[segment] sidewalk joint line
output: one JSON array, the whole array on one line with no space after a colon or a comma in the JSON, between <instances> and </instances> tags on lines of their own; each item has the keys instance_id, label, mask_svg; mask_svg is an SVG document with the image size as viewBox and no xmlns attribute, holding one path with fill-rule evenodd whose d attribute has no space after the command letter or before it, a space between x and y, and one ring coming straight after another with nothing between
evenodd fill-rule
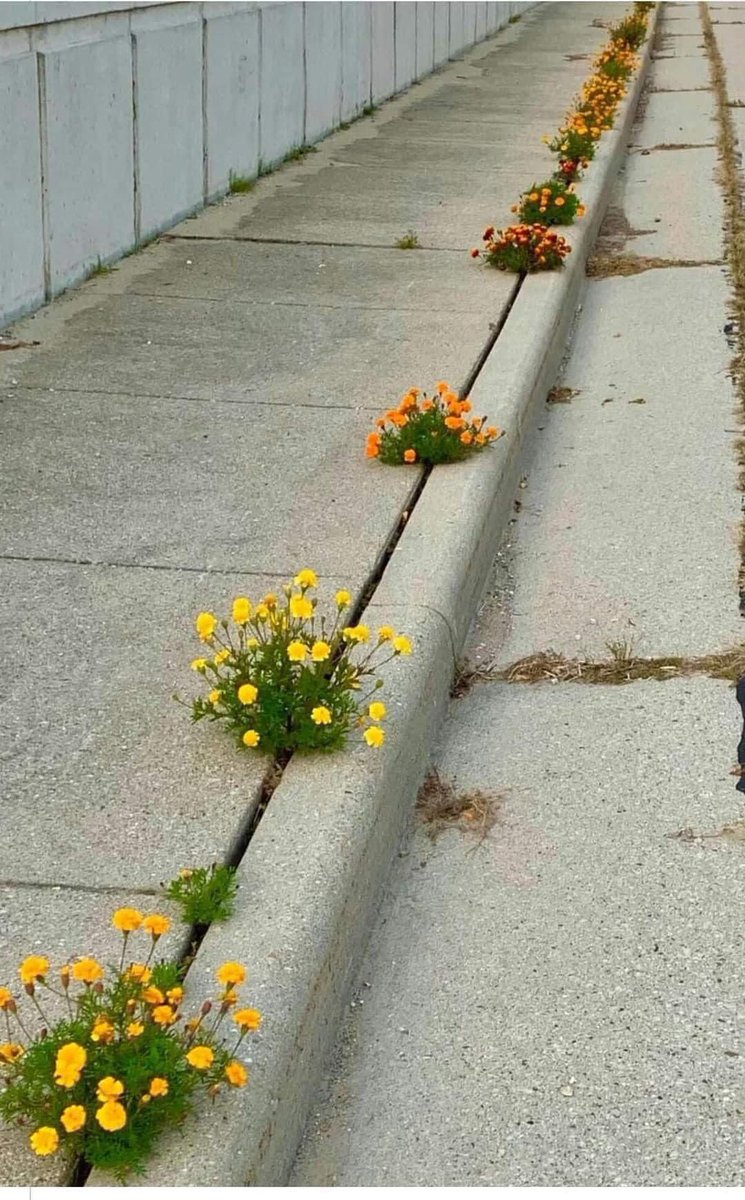
<instances>
[{"instance_id":1,"label":"sidewalk joint line","mask_svg":"<svg viewBox=\"0 0 745 1200\"><path fill-rule=\"evenodd\" d=\"M240 568L221 568L206 566L195 566L129 562L48 556L21 555L0 553L0 561L19 562L33 564L42 564L159 571L263 578L286 578L292 576L293 571L263 570L248 570ZM341 578L342 574L324 574L319 577L330 579Z\"/></svg>"},{"instance_id":2,"label":"sidewalk joint line","mask_svg":"<svg viewBox=\"0 0 745 1200\"><path fill-rule=\"evenodd\" d=\"M184 241L217 242L222 241L255 244L298 246L314 246L343 249L366 249L398 252L403 253L393 244L382 243L338 242L319 239L311 239L251 236L239 236L227 234L205 235L173 235L161 238L162 241ZM438 253L468 253L470 247L432 246L421 244L416 250Z\"/></svg>"},{"instance_id":3,"label":"sidewalk joint line","mask_svg":"<svg viewBox=\"0 0 745 1200\"><path fill-rule=\"evenodd\" d=\"M217 405L226 404L240 406L259 405L271 408L279 407L283 408L343 411L344 412L370 412L379 413L380 405L360 406L352 405L304 403L300 406L290 401L273 401L250 398L244 399L220 398L201 396L192 397L179 395L167 395L144 392L133 393L128 391L99 389L80 387L56 386L52 388L41 386L21 385L13 388L9 394L13 395L18 392L39 392L91 395L102 395L108 397L125 397L137 400L156 400Z\"/></svg>"}]
</instances>

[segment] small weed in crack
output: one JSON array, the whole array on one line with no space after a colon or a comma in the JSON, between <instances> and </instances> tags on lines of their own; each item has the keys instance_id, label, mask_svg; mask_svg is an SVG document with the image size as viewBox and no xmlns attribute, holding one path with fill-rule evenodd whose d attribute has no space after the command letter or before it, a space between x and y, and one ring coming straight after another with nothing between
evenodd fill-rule
<instances>
[{"instance_id":1,"label":"small weed in crack","mask_svg":"<svg viewBox=\"0 0 745 1200\"><path fill-rule=\"evenodd\" d=\"M586 275L591 278L605 278L613 276L631 276L651 270L670 268L682 268L721 265L721 260L691 260L620 254L595 254L588 261L586 267Z\"/></svg>"},{"instance_id":2,"label":"small weed in crack","mask_svg":"<svg viewBox=\"0 0 745 1200\"><path fill-rule=\"evenodd\" d=\"M421 821L425 826L427 834L433 842L446 828L457 828L464 832L477 833L480 843L484 840L497 821L506 796L505 792L488 792L477 789L461 792L456 789L455 780L444 780L434 768L426 777L417 796L416 811Z\"/></svg>"},{"instance_id":3,"label":"small weed in crack","mask_svg":"<svg viewBox=\"0 0 745 1200\"><path fill-rule=\"evenodd\" d=\"M691 827L685 827L673 833L666 835L670 838L689 844L699 843L708 840L721 840L741 844L745 843L745 821L736 821L717 830L711 831L696 831Z\"/></svg>"},{"instance_id":4,"label":"small weed in crack","mask_svg":"<svg viewBox=\"0 0 745 1200\"><path fill-rule=\"evenodd\" d=\"M550 405L559 404L569 404L576 396L580 394L580 389L575 389L564 386L554 386L549 392L546 398L546 403Z\"/></svg>"}]
</instances>

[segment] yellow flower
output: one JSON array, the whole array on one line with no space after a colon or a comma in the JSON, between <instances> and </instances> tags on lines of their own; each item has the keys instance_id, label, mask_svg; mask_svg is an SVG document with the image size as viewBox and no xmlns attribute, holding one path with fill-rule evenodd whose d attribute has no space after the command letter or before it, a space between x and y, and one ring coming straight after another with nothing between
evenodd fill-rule
<instances>
[{"instance_id":1,"label":"yellow flower","mask_svg":"<svg viewBox=\"0 0 745 1200\"><path fill-rule=\"evenodd\" d=\"M207 659L199 657L192 660L191 665L192 669L201 673L204 672L208 664Z\"/></svg>"},{"instance_id":2,"label":"yellow flower","mask_svg":"<svg viewBox=\"0 0 745 1200\"><path fill-rule=\"evenodd\" d=\"M211 641L217 626L217 618L210 612L200 612L196 619L196 630L201 640L207 642Z\"/></svg>"},{"instance_id":3,"label":"yellow flower","mask_svg":"<svg viewBox=\"0 0 745 1200\"><path fill-rule=\"evenodd\" d=\"M208 1046L200 1045L195 1047L187 1053L186 1058L189 1064L196 1069L201 1070L207 1070L212 1064L214 1060L214 1051Z\"/></svg>"},{"instance_id":4,"label":"yellow flower","mask_svg":"<svg viewBox=\"0 0 745 1200\"><path fill-rule=\"evenodd\" d=\"M170 918L165 915L156 913L147 916L143 919L142 926L143 930L150 933L154 940L166 934L170 930L171 924Z\"/></svg>"},{"instance_id":5,"label":"yellow flower","mask_svg":"<svg viewBox=\"0 0 745 1200\"><path fill-rule=\"evenodd\" d=\"M0 1010L4 1010L13 1005L14 1003L13 997L11 991L6 987L0 987Z\"/></svg>"},{"instance_id":6,"label":"yellow flower","mask_svg":"<svg viewBox=\"0 0 745 1200\"><path fill-rule=\"evenodd\" d=\"M219 702L222 692L218 689L213 689L208 696L208 700L213 706Z\"/></svg>"},{"instance_id":7,"label":"yellow flower","mask_svg":"<svg viewBox=\"0 0 745 1200\"><path fill-rule=\"evenodd\" d=\"M183 998L184 990L182 986L177 986L170 989L166 993L169 1003L178 1006Z\"/></svg>"},{"instance_id":8,"label":"yellow flower","mask_svg":"<svg viewBox=\"0 0 745 1200\"><path fill-rule=\"evenodd\" d=\"M379 640L383 642L392 640L395 636L395 630L390 625L385 625L379 628L378 633Z\"/></svg>"},{"instance_id":9,"label":"yellow flower","mask_svg":"<svg viewBox=\"0 0 745 1200\"><path fill-rule=\"evenodd\" d=\"M343 635L346 640L356 642L363 643L369 641L370 632L367 626L360 624L361 625L346 627L343 631Z\"/></svg>"},{"instance_id":10,"label":"yellow flower","mask_svg":"<svg viewBox=\"0 0 745 1200\"><path fill-rule=\"evenodd\" d=\"M124 1090L124 1086L121 1081L111 1076L106 1076L97 1083L97 1097L100 1102L115 1100L123 1094Z\"/></svg>"},{"instance_id":11,"label":"yellow flower","mask_svg":"<svg viewBox=\"0 0 745 1200\"><path fill-rule=\"evenodd\" d=\"M230 658L230 649L224 648L215 654L213 661L216 666L220 666Z\"/></svg>"},{"instance_id":12,"label":"yellow flower","mask_svg":"<svg viewBox=\"0 0 745 1200\"><path fill-rule=\"evenodd\" d=\"M313 615L314 607L312 601L303 596L292 596L289 605L291 614L293 618L305 620L310 619Z\"/></svg>"},{"instance_id":13,"label":"yellow flower","mask_svg":"<svg viewBox=\"0 0 745 1200\"><path fill-rule=\"evenodd\" d=\"M151 976L151 971L145 964L139 963L132 963L129 968L127 973L129 977L136 981L147 984Z\"/></svg>"},{"instance_id":14,"label":"yellow flower","mask_svg":"<svg viewBox=\"0 0 745 1200\"><path fill-rule=\"evenodd\" d=\"M250 618L252 614L252 605L249 599L245 597L239 597L234 600L232 610L232 615L233 619L236 624L245 624Z\"/></svg>"},{"instance_id":15,"label":"yellow flower","mask_svg":"<svg viewBox=\"0 0 745 1200\"><path fill-rule=\"evenodd\" d=\"M47 1126L43 1126L30 1135L30 1144L35 1153L40 1156L46 1156L55 1153L59 1145L59 1136L57 1132L53 1127Z\"/></svg>"},{"instance_id":16,"label":"yellow flower","mask_svg":"<svg viewBox=\"0 0 745 1200\"><path fill-rule=\"evenodd\" d=\"M409 655L412 653L412 642L406 637L401 635L393 638L393 647L396 654Z\"/></svg>"},{"instance_id":17,"label":"yellow flower","mask_svg":"<svg viewBox=\"0 0 745 1200\"><path fill-rule=\"evenodd\" d=\"M249 728L242 736L242 743L248 747L255 748L260 743L260 732Z\"/></svg>"},{"instance_id":18,"label":"yellow flower","mask_svg":"<svg viewBox=\"0 0 745 1200\"><path fill-rule=\"evenodd\" d=\"M158 988L154 986L148 986L143 992L142 997L145 1002L151 1005L163 1004L165 999L164 993Z\"/></svg>"},{"instance_id":19,"label":"yellow flower","mask_svg":"<svg viewBox=\"0 0 745 1200\"><path fill-rule=\"evenodd\" d=\"M126 1030L127 1037L131 1039L139 1037L144 1031L144 1024L138 1021L134 1021L127 1025Z\"/></svg>"},{"instance_id":20,"label":"yellow flower","mask_svg":"<svg viewBox=\"0 0 745 1200\"><path fill-rule=\"evenodd\" d=\"M169 1090L169 1084L167 1079L160 1077L155 1077L150 1081L149 1094L154 1097L158 1097L167 1095Z\"/></svg>"},{"instance_id":21,"label":"yellow flower","mask_svg":"<svg viewBox=\"0 0 745 1200\"><path fill-rule=\"evenodd\" d=\"M252 638L247 639L246 644L247 648L252 649L256 649L260 644L259 639L255 637L250 637Z\"/></svg>"},{"instance_id":22,"label":"yellow flower","mask_svg":"<svg viewBox=\"0 0 745 1200\"><path fill-rule=\"evenodd\" d=\"M44 977L49 969L49 961L45 956L30 955L21 964L19 970L20 978L24 985L30 984Z\"/></svg>"},{"instance_id":23,"label":"yellow flower","mask_svg":"<svg viewBox=\"0 0 745 1200\"><path fill-rule=\"evenodd\" d=\"M317 725L327 725L331 723L332 719L332 714L328 707L320 705L313 708L311 712L311 720Z\"/></svg>"},{"instance_id":24,"label":"yellow flower","mask_svg":"<svg viewBox=\"0 0 745 1200\"><path fill-rule=\"evenodd\" d=\"M295 576L294 581L295 585L303 589L310 588L316 588L318 584L318 578L315 572L310 569L303 569Z\"/></svg>"},{"instance_id":25,"label":"yellow flower","mask_svg":"<svg viewBox=\"0 0 745 1200\"><path fill-rule=\"evenodd\" d=\"M311 648L311 656L314 662L322 662L327 660L331 653L331 647L326 641L316 641Z\"/></svg>"},{"instance_id":26,"label":"yellow flower","mask_svg":"<svg viewBox=\"0 0 745 1200\"><path fill-rule=\"evenodd\" d=\"M98 1016L95 1021L91 1031L91 1040L98 1043L107 1044L113 1039L115 1031L114 1025L104 1016Z\"/></svg>"},{"instance_id":27,"label":"yellow flower","mask_svg":"<svg viewBox=\"0 0 745 1200\"><path fill-rule=\"evenodd\" d=\"M343 589L336 592L335 598L338 608L342 609L352 604L352 594L347 590Z\"/></svg>"},{"instance_id":28,"label":"yellow flower","mask_svg":"<svg viewBox=\"0 0 745 1200\"><path fill-rule=\"evenodd\" d=\"M0 1059L6 1062L14 1062L24 1054L24 1047L18 1043L7 1042L0 1044Z\"/></svg>"},{"instance_id":29,"label":"yellow flower","mask_svg":"<svg viewBox=\"0 0 745 1200\"><path fill-rule=\"evenodd\" d=\"M115 1132L123 1128L126 1124L127 1119L125 1107L116 1100L109 1100L104 1103L101 1108L96 1111L96 1119L102 1128L108 1132Z\"/></svg>"},{"instance_id":30,"label":"yellow flower","mask_svg":"<svg viewBox=\"0 0 745 1200\"><path fill-rule=\"evenodd\" d=\"M237 693L239 702L246 705L252 705L256 700L258 696L258 690L252 683L247 683L240 686Z\"/></svg>"},{"instance_id":31,"label":"yellow flower","mask_svg":"<svg viewBox=\"0 0 745 1200\"><path fill-rule=\"evenodd\" d=\"M87 1051L77 1043L71 1042L63 1045L57 1052L55 1063L55 1084L69 1089L77 1083L87 1060Z\"/></svg>"},{"instance_id":32,"label":"yellow flower","mask_svg":"<svg viewBox=\"0 0 745 1200\"><path fill-rule=\"evenodd\" d=\"M139 910L128 907L124 907L115 911L112 918L112 923L115 928L127 934L136 931L140 926L142 922L143 916Z\"/></svg>"},{"instance_id":33,"label":"yellow flower","mask_svg":"<svg viewBox=\"0 0 745 1200\"><path fill-rule=\"evenodd\" d=\"M379 748L383 745L385 738L385 733L383 729L377 726L370 726L364 733L364 738L368 745L375 748Z\"/></svg>"},{"instance_id":34,"label":"yellow flower","mask_svg":"<svg viewBox=\"0 0 745 1200\"><path fill-rule=\"evenodd\" d=\"M167 1026L173 1024L176 1020L176 1014L172 1007L168 1005L157 1005L152 1010L152 1018L155 1023L162 1026Z\"/></svg>"},{"instance_id":35,"label":"yellow flower","mask_svg":"<svg viewBox=\"0 0 745 1200\"><path fill-rule=\"evenodd\" d=\"M246 969L241 963L230 961L221 965L216 972L216 977L219 983L226 987L242 984L246 978Z\"/></svg>"},{"instance_id":36,"label":"yellow flower","mask_svg":"<svg viewBox=\"0 0 745 1200\"><path fill-rule=\"evenodd\" d=\"M244 1087L248 1081L248 1073L243 1065L235 1059L227 1064L225 1071L225 1075L232 1086L239 1087Z\"/></svg>"},{"instance_id":37,"label":"yellow flower","mask_svg":"<svg viewBox=\"0 0 745 1200\"><path fill-rule=\"evenodd\" d=\"M379 701L375 701L369 705L368 712L371 718L375 721L380 721L384 720L387 714L387 710L385 704Z\"/></svg>"},{"instance_id":38,"label":"yellow flower","mask_svg":"<svg viewBox=\"0 0 745 1200\"><path fill-rule=\"evenodd\" d=\"M287 648L287 655L291 662L303 662L308 653L308 649L306 645L298 641L292 641Z\"/></svg>"},{"instance_id":39,"label":"yellow flower","mask_svg":"<svg viewBox=\"0 0 745 1200\"><path fill-rule=\"evenodd\" d=\"M76 980L87 984L91 984L104 977L104 971L102 967L94 958L88 957L84 957L74 964L71 969L72 976Z\"/></svg>"},{"instance_id":40,"label":"yellow flower","mask_svg":"<svg viewBox=\"0 0 745 1200\"><path fill-rule=\"evenodd\" d=\"M262 1021L262 1015L260 1011L254 1008L248 1008L235 1011L233 1019L240 1028L252 1031L256 1031L260 1028Z\"/></svg>"},{"instance_id":41,"label":"yellow flower","mask_svg":"<svg viewBox=\"0 0 745 1200\"><path fill-rule=\"evenodd\" d=\"M269 606L262 602L256 607L256 618L262 621L267 620L270 614Z\"/></svg>"},{"instance_id":42,"label":"yellow flower","mask_svg":"<svg viewBox=\"0 0 745 1200\"><path fill-rule=\"evenodd\" d=\"M74 1104L66 1107L60 1116L61 1123L67 1133L74 1133L82 1129L86 1121L86 1110L82 1105Z\"/></svg>"}]
</instances>

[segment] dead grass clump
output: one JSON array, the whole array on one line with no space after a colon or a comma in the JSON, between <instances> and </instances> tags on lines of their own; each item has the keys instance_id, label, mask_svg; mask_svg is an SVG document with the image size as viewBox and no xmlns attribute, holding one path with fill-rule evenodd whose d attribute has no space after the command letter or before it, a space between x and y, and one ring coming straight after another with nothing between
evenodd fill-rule
<instances>
[{"instance_id":1,"label":"dead grass clump","mask_svg":"<svg viewBox=\"0 0 745 1200\"><path fill-rule=\"evenodd\" d=\"M720 260L691 260L620 254L594 254L588 260L586 266L586 276L596 278L604 278L612 276L629 276L655 269L696 267L708 265L721 265Z\"/></svg>"},{"instance_id":2,"label":"dead grass clump","mask_svg":"<svg viewBox=\"0 0 745 1200\"><path fill-rule=\"evenodd\" d=\"M444 780L434 768L426 777L417 796L416 811L430 838L434 841L447 828L457 828L464 832L475 833L482 842L496 823L505 798L505 793L487 792L478 789L461 792L457 791L455 780Z\"/></svg>"},{"instance_id":3,"label":"dead grass clump","mask_svg":"<svg viewBox=\"0 0 745 1200\"><path fill-rule=\"evenodd\" d=\"M546 403L550 405L553 404L567 404L571 402L574 397L580 394L580 389L575 389L564 386L554 386L549 392L546 398Z\"/></svg>"}]
</instances>

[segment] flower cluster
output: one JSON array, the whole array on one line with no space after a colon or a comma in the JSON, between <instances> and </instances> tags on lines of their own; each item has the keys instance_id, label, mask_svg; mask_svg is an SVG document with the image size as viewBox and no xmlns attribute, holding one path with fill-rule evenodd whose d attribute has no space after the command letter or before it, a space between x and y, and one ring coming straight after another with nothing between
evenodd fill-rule
<instances>
[{"instance_id":1,"label":"flower cluster","mask_svg":"<svg viewBox=\"0 0 745 1200\"><path fill-rule=\"evenodd\" d=\"M335 592L335 616L319 615L317 599L311 595L318 583L316 573L306 568L282 589L282 598L270 593L255 604L247 597L237 597L232 604L232 622L205 611L198 615L195 626L207 653L193 660L192 667L204 679L209 693L191 702L193 720L210 719L225 722L242 746L276 755L309 750L333 750L342 748L352 727L361 727L368 746L379 747L384 743L386 706L373 696L383 684L374 673L393 658L413 652L410 640L385 624L374 635L365 624L349 624L352 596L346 589Z\"/></svg>"},{"instance_id":2,"label":"flower cluster","mask_svg":"<svg viewBox=\"0 0 745 1200\"><path fill-rule=\"evenodd\" d=\"M626 92L626 82L639 64L634 52L643 42L647 31L648 11L653 5L638 3L630 14L610 29L610 39L595 58L592 73L583 85L580 96L555 137L546 140L558 159L556 178L564 182L575 181L594 156L596 144L606 130L612 128L616 111Z\"/></svg>"},{"instance_id":3,"label":"flower cluster","mask_svg":"<svg viewBox=\"0 0 745 1200\"><path fill-rule=\"evenodd\" d=\"M460 461L497 440L504 433L497 426L486 426L486 417L470 417L472 406L468 398L463 399L442 380L436 386L435 394L431 397L417 388L410 388L397 408L387 411L377 422L377 430L368 434L367 457L379 459L386 464L419 463L434 465Z\"/></svg>"},{"instance_id":4,"label":"flower cluster","mask_svg":"<svg viewBox=\"0 0 745 1200\"><path fill-rule=\"evenodd\" d=\"M195 1094L202 1090L215 1097L225 1085L241 1088L249 1081L246 1067L235 1055L247 1034L260 1028L261 1015L256 1009L239 1007L237 988L247 978L244 966L226 962L216 973L221 989L214 1003L206 1000L197 1015L187 1019L183 1016L182 966L172 961L153 961L157 943L170 927L170 918L158 913L148 915L127 906L114 912L112 922L124 939L118 968L108 970L94 957L84 956L53 971L46 956L35 954L24 959L19 968L20 980L40 1030L32 1033L28 1014L21 1015L19 1003L9 987L0 987L0 1004L8 1040L0 1044L0 1069L6 1085L0 1097L0 1116L31 1127L29 1143L36 1155L46 1156L61 1152L113 1173L120 1181L141 1169L161 1131L182 1121L191 1109ZM141 962L128 959L127 952L132 934L148 936L149 951ZM222 1041L226 1020L236 1027L230 1051Z\"/></svg>"},{"instance_id":5,"label":"flower cluster","mask_svg":"<svg viewBox=\"0 0 745 1200\"><path fill-rule=\"evenodd\" d=\"M512 207L513 212L518 213L523 224L565 225L572 224L575 218L583 216L585 209L571 187L561 180L552 179L541 184L535 184L522 196L519 204Z\"/></svg>"},{"instance_id":6,"label":"flower cluster","mask_svg":"<svg viewBox=\"0 0 745 1200\"><path fill-rule=\"evenodd\" d=\"M563 237L543 224L518 224L499 231L488 226L483 235L485 246L483 250L476 249L471 252L473 257L482 256L489 265L513 272L531 272L556 269L562 265L564 259L571 251L571 247Z\"/></svg>"}]
</instances>

